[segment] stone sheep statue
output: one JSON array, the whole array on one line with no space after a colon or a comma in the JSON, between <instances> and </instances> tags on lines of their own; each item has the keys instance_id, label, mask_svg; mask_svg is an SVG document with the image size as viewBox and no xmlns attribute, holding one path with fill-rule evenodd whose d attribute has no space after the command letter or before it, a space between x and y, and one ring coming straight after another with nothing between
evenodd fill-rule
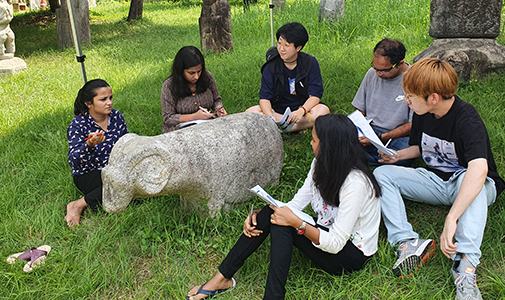
<instances>
[{"instance_id":1,"label":"stone sheep statue","mask_svg":"<svg viewBox=\"0 0 505 300\"><path fill-rule=\"evenodd\" d=\"M208 210L211 216L222 209L229 211L233 203L241 203L254 195L248 189L258 184L264 186L278 181L283 163L283 144L280 132L275 123L266 116L256 113L238 113L153 137L139 136L135 134L125 134L115 145L111 153L108 165L102 170L103 192L103 209L111 214L123 211L134 198L150 197L171 194L179 194L183 208L189 207L198 208L202 200L206 201Z\"/></svg>"}]
</instances>

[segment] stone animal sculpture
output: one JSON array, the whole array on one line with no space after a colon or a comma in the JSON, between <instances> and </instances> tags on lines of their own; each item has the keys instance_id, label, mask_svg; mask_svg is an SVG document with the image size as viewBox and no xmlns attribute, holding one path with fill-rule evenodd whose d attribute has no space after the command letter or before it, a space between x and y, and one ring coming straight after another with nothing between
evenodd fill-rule
<instances>
[{"instance_id":1,"label":"stone animal sculpture","mask_svg":"<svg viewBox=\"0 0 505 300\"><path fill-rule=\"evenodd\" d=\"M228 211L233 203L240 203L254 195L248 189L258 184L264 186L278 181L283 163L283 144L280 132L274 122L264 115L256 113L238 113L153 137L139 136L131 133L124 136L116 143L111 153L108 165L102 170L103 192L103 208L110 213L122 212L134 198L150 197L171 194L180 195L182 208L191 207L198 208L202 200L206 201L209 213L212 217L221 209Z\"/></svg>"}]
</instances>

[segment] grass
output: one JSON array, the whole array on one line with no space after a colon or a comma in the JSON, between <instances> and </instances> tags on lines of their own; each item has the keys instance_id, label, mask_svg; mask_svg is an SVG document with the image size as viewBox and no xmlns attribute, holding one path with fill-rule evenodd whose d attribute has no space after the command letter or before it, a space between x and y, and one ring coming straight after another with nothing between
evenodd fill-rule
<instances>
[{"instance_id":1,"label":"grass","mask_svg":"<svg viewBox=\"0 0 505 300\"><path fill-rule=\"evenodd\" d=\"M68 229L63 221L66 204L81 196L73 184L67 160L66 129L72 118L73 104L81 79L73 48L61 49L56 47L56 22L51 14L41 12L17 14L11 25L16 34L17 55L28 63L28 71L11 77L0 78L0 264L0 299L183 299L190 288L209 279L240 233L249 203L263 204L255 198L214 219L181 210L178 197L174 195L133 201L125 211L117 215L85 212L82 225L75 231ZM178 49L186 45L199 45L198 19L202 2L188 1L174 2L145 2L144 19L130 23L125 22L130 3L103 1L90 11L92 43L83 47L88 78L103 78L112 85L116 107L123 113L131 131L141 135L161 134L160 92L162 83L169 75L170 64ZM311 39L304 50L317 57L321 66L325 91L323 100L333 112L350 113L353 109L350 104L369 65L373 46L385 36L404 41L408 51L406 60L410 63L415 55L430 45L432 38L428 36L430 0L383 1L355 0L346 2L345 20L337 24L317 23L318 0L288 1L284 12L275 12L274 27L293 21L299 21L307 27ZM394 277L390 269L395 260L394 251L386 242L385 228L381 227L378 252L363 271L342 276L331 276L315 267L296 250L287 284L287 299L453 299L455 294L450 271L451 262L438 250L433 260L411 278L401 280ZM228 113L238 113L257 103L260 83L260 67L270 43L270 24L267 0L261 0L244 13L241 0L230 1L232 12L232 30L235 52L221 54L205 53L207 67L214 74ZM458 95L476 106L487 126L499 172L505 175L505 124L504 119L505 75L494 75L460 84ZM485 299L505 298L505 272L504 195L489 210L488 223L482 247L483 256L479 272L479 285ZM268 189L276 198L288 201L301 185L311 162L310 135L285 135L285 162L279 184ZM266 242L246 263L236 275L238 285L235 291L223 295L221 299L261 299L268 269L269 246ZM421 236L438 239L448 208L428 206L407 202L409 219ZM20 264L8 265L4 259L13 252L48 243L53 249L44 267L25 275ZM503 23L498 41L504 45Z\"/></svg>"}]
</instances>

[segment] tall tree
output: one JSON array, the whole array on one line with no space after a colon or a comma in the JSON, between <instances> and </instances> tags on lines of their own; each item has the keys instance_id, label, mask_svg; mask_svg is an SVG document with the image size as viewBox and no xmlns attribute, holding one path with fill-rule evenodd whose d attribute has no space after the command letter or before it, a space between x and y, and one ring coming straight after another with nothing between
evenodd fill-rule
<instances>
[{"instance_id":1,"label":"tall tree","mask_svg":"<svg viewBox=\"0 0 505 300\"><path fill-rule=\"evenodd\" d=\"M49 7L51 12L55 13L58 8L60 7L59 0L49 0Z\"/></svg>"},{"instance_id":2,"label":"tall tree","mask_svg":"<svg viewBox=\"0 0 505 300\"><path fill-rule=\"evenodd\" d=\"M143 10L143 0L132 0L131 3L129 12L128 16L127 21L131 21L133 20L142 18Z\"/></svg>"},{"instance_id":3,"label":"tall tree","mask_svg":"<svg viewBox=\"0 0 505 300\"><path fill-rule=\"evenodd\" d=\"M68 9L67 0L61 0L61 7L56 10L57 30L58 46L62 47L66 47L73 46L73 39L69 15ZM90 36L89 13L88 0L71 0L73 4L74 10L74 14L77 25L76 29L79 35L79 38L82 43L90 44L91 40Z\"/></svg>"}]
</instances>

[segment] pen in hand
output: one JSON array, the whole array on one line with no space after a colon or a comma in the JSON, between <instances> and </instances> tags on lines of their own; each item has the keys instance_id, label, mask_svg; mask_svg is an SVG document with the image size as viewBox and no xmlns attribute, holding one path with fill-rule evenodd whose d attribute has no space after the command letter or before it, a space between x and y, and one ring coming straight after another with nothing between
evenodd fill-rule
<instances>
[{"instance_id":1,"label":"pen in hand","mask_svg":"<svg viewBox=\"0 0 505 300\"><path fill-rule=\"evenodd\" d=\"M211 114L211 112L210 112L206 109L201 106L199 106L199 110L200 109L205 112L209 114Z\"/></svg>"},{"instance_id":2,"label":"pen in hand","mask_svg":"<svg viewBox=\"0 0 505 300\"><path fill-rule=\"evenodd\" d=\"M92 137L88 137L84 139L86 141L94 137L94 136L90 136ZM99 136L103 135L103 132L100 132L96 135L95 136Z\"/></svg>"},{"instance_id":3,"label":"pen in hand","mask_svg":"<svg viewBox=\"0 0 505 300\"><path fill-rule=\"evenodd\" d=\"M212 116L212 118L216 118L216 115L212 113L208 110L201 106L199 106L199 110L200 109L206 113L213 115Z\"/></svg>"},{"instance_id":4,"label":"pen in hand","mask_svg":"<svg viewBox=\"0 0 505 300\"><path fill-rule=\"evenodd\" d=\"M387 148L390 143L392 140L393 139L389 139L387 143L385 144L385 148Z\"/></svg>"},{"instance_id":5,"label":"pen in hand","mask_svg":"<svg viewBox=\"0 0 505 300\"><path fill-rule=\"evenodd\" d=\"M253 227L254 227L252 219L253 211L253 206L255 205L251 204L250 211L250 216L249 214L250 218L250 226Z\"/></svg>"}]
</instances>

